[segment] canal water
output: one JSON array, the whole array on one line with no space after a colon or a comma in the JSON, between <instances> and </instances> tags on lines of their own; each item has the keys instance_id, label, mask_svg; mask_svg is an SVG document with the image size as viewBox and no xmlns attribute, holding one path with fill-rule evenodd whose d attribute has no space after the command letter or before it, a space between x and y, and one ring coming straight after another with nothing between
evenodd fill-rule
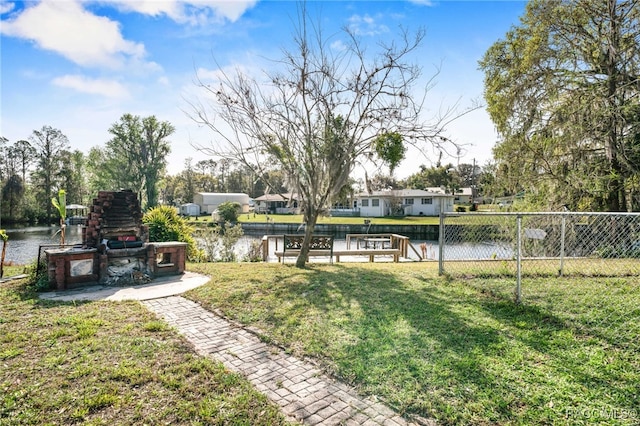
<instances>
[{"instance_id":1,"label":"canal water","mask_svg":"<svg viewBox=\"0 0 640 426\"><path fill-rule=\"evenodd\" d=\"M58 226L46 227L32 227L9 229L5 230L9 237L6 253L5 262L17 264L28 264L36 260L40 249L55 247L59 244ZM481 243L467 244L445 245L445 254L447 259L478 259L497 258L510 258L514 254L510 248L501 248ZM416 251L420 252L420 244L425 242L427 249L427 259L432 260L438 260L438 242L433 240L410 239L410 241ZM242 237L235 247L238 259L242 259L253 242L262 238L262 234L258 235L251 233ZM81 226L72 225L67 227L65 239L66 244L82 244L82 230ZM344 237L335 239L334 246L337 250L346 249L346 241ZM418 255L409 247L409 259L418 260ZM274 253L275 247L271 246L269 251L275 260ZM271 245L275 244L272 240Z\"/></svg>"},{"instance_id":2,"label":"canal water","mask_svg":"<svg viewBox=\"0 0 640 426\"><path fill-rule=\"evenodd\" d=\"M12 262L16 264L28 264L36 260L40 249L55 247L59 244L59 235L58 231L59 227L55 226L47 227L31 227L8 229L6 231L9 237L5 260L7 263ZM253 242L261 239L263 235L257 235L245 234L236 245L235 249L239 259L242 259L249 250L249 248ZM69 226L66 231L65 240L65 244L78 244L82 243L82 231L81 226ZM437 241L426 241L430 252L434 259L437 254ZM344 239L336 239L334 245L336 249L346 249L346 240ZM412 241L411 242L418 251L420 250L419 246L423 241ZM417 260L417 255L410 249L410 255ZM270 247L271 255L275 251L275 247Z\"/></svg>"},{"instance_id":3,"label":"canal water","mask_svg":"<svg viewBox=\"0 0 640 426\"><path fill-rule=\"evenodd\" d=\"M6 251L5 260L6 263L12 262L16 264L29 264L37 259L40 246L53 247L59 245L60 239L59 231L59 226L43 226L39 227L32 227L5 229L9 238ZM82 230L80 226L67 226L65 237L65 244L78 244L82 242Z\"/></svg>"}]
</instances>

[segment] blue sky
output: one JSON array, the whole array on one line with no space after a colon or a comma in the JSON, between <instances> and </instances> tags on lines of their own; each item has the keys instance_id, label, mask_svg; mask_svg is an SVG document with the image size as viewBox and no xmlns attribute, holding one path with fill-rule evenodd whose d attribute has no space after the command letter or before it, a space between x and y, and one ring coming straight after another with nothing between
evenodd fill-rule
<instances>
[{"instance_id":1,"label":"blue sky","mask_svg":"<svg viewBox=\"0 0 640 426\"><path fill-rule=\"evenodd\" d=\"M0 0L1 98L0 134L12 142L28 138L32 131L46 125L60 129L69 139L72 148L87 152L91 146L102 146L110 137L107 129L126 112L142 116L153 115L174 125L177 131L171 138L172 152L169 158L169 173L181 171L187 156L195 162L208 157L192 148L192 143L205 144L214 136L187 118L188 102L199 95L194 82L197 73L214 72L216 68L237 66L257 72L270 66L267 60L280 58L283 47L290 46L297 5L292 1L136 0L54 0L19 2ZM309 9L320 19L326 32L333 34L346 25L358 30L364 40L392 36L400 26L413 30L424 27L426 38L417 58L427 78L441 68L427 97L430 114L457 103L461 109L482 98L483 78L477 63L489 46L502 37L524 12L525 1L339 1L308 2ZM454 121L446 130L450 139L465 146L456 158L443 159L452 163L477 161L481 165L491 158L491 149L496 140L494 128L483 108ZM426 157L412 151L395 175L401 179L417 171L420 164L430 165L438 159L434 152L425 152Z\"/></svg>"}]
</instances>

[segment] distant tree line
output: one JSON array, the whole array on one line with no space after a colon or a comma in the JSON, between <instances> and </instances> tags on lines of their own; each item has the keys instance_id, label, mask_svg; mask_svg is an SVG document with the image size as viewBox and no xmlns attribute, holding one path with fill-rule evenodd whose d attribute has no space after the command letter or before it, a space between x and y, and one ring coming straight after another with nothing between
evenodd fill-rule
<instances>
[{"instance_id":1,"label":"distant tree line","mask_svg":"<svg viewBox=\"0 0 640 426\"><path fill-rule=\"evenodd\" d=\"M192 201L197 192L245 193L255 198L264 194L288 192L284 173L274 166L259 176L239 163L226 160L205 159L194 163L192 158L186 159L182 171L174 175L166 174L167 156L171 152L168 137L174 132L171 123L158 121L155 117L140 118L126 113L109 130L112 137L103 147L92 147L87 154L77 150L71 150L68 139L61 130L46 126L34 131L28 138L11 143L5 138L0 139L0 182L2 193L1 211L3 223L57 223L58 216L50 201L62 189L66 190L68 204L89 205L99 190L131 189L137 192L146 209L159 205L177 206ZM489 166L482 167L463 163L455 167L450 164L438 165L431 167L422 165L418 171L407 179L398 180L390 174L378 173L365 180L350 179L334 204L347 205L354 194L367 190L440 187L451 192L463 187L475 186L479 193L490 188L492 174L486 172Z\"/></svg>"},{"instance_id":2,"label":"distant tree line","mask_svg":"<svg viewBox=\"0 0 640 426\"><path fill-rule=\"evenodd\" d=\"M158 183L165 174L170 145L168 138L175 130L170 123L158 121L154 116L144 118L126 114L108 130L112 137L103 148L93 147L87 155L77 150L71 150L67 136L61 130L46 125L32 133L27 139L11 143L5 138L0 138L0 180L2 187L0 212L3 222L48 223L56 222L56 214L50 201L63 188L66 192L66 198L69 203L87 205L98 190L127 188L136 191L146 207L152 207L158 204Z\"/></svg>"},{"instance_id":3,"label":"distant tree line","mask_svg":"<svg viewBox=\"0 0 640 426\"><path fill-rule=\"evenodd\" d=\"M217 161L209 159L193 163L192 159L186 159L183 171L174 176L168 175L166 169L170 146L169 139L176 129L168 122L158 120L155 116L141 117L125 113L109 130L110 138L103 147L92 147L87 154L77 150L71 150L67 136L59 129L46 125L32 133L27 139L12 142L0 136L0 180L1 194L0 213L3 223L31 223L49 224L57 222L58 216L50 201L63 188L69 204L88 205L99 190L130 189L137 193L145 210L159 205L177 205L192 201L195 192L239 192L257 196L269 192L286 192L282 173L275 170L267 171L265 176L258 176L227 160ZM265 184L268 179L272 187Z\"/></svg>"}]
</instances>

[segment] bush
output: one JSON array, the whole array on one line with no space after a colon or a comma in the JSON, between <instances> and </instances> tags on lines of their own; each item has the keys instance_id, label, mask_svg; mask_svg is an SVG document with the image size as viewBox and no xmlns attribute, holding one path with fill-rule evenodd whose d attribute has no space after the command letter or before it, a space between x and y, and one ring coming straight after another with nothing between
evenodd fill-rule
<instances>
[{"instance_id":1,"label":"bush","mask_svg":"<svg viewBox=\"0 0 640 426\"><path fill-rule=\"evenodd\" d=\"M466 207L464 206L457 206L455 210L457 211L455 212L466 212Z\"/></svg>"},{"instance_id":2,"label":"bush","mask_svg":"<svg viewBox=\"0 0 640 426\"><path fill-rule=\"evenodd\" d=\"M145 213L142 220L144 224L148 226L149 230L149 238L150 242L160 242L177 241L187 243L187 258L191 261L196 261L203 256L198 249L193 234L193 229L184 218L180 217L174 208L167 206L158 206Z\"/></svg>"},{"instance_id":3,"label":"bush","mask_svg":"<svg viewBox=\"0 0 640 426\"><path fill-rule=\"evenodd\" d=\"M235 202L222 202L217 208L221 221L233 223L237 222L239 213L241 207L239 203Z\"/></svg>"},{"instance_id":4,"label":"bush","mask_svg":"<svg viewBox=\"0 0 640 426\"><path fill-rule=\"evenodd\" d=\"M25 269L28 275L28 281L27 279L28 286L39 292L51 290L51 286L49 280L47 269L47 262L42 259L39 265L36 259L31 264L27 265Z\"/></svg>"},{"instance_id":5,"label":"bush","mask_svg":"<svg viewBox=\"0 0 640 426\"><path fill-rule=\"evenodd\" d=\"M198 238L203 249L205 261L236 262L236 255L234 249L236 244L244 234L241 224L233 226L228 221L224 225L212 227L203 228L198 231Z\"/></svg>"},{"instance_id":6,"label":"bush","mask_svg":"<svg viewBox=\"0 0 640 426\"><path fill-rule=\"evenodd\" d=\"M258 240L252 240L249 245L248 250L243 260L247 262L261 262L263 259L263 252L262 254L263 249L262 242Z\"/></svg>"}]
</instances>

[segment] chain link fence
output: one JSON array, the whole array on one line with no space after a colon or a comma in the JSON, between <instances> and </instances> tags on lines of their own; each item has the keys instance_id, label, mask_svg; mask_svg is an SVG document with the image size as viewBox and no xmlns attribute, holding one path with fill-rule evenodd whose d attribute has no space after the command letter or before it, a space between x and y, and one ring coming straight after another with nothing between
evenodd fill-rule
<instances>
[{"instance_id":1,"label":"chain link fence","mask_svg":"<svg viewBox=\"0 0 640 426\"><path fill-rule=\"evenodd\" d=\"M585 396L577 398L563 409L566 423L582 424L640 425L640 401L637 396L638 373L640 366L640 225L640 214L610 213L567 213L447 213L440 216L439 272L461 279L499 305L505 300L514 300L521 306L516 318L506 314L504 319L534 334L541 329L545 331L527 343L538 342L536 348L548 356L543 364L559 362L569 369L585 373L578 381L585 379L585 395L593 388L604 387L607 397L594 401Z\"/></svg>"},{"instance_id":2,"label":"chain link fence","mask_svg":"<svg viewBox=\"0 0 640 426\"><path fill-rule=\"evenodd\" d=\"M441 274L462 275L481 277L512 277L516 279L516 297L520 301L520 285L523 277L575 276L604 277L640 276L640 213L584 213L566 212L562 213L443 213L440 219L439 270Z\"/></svg>"}]
</instances>

